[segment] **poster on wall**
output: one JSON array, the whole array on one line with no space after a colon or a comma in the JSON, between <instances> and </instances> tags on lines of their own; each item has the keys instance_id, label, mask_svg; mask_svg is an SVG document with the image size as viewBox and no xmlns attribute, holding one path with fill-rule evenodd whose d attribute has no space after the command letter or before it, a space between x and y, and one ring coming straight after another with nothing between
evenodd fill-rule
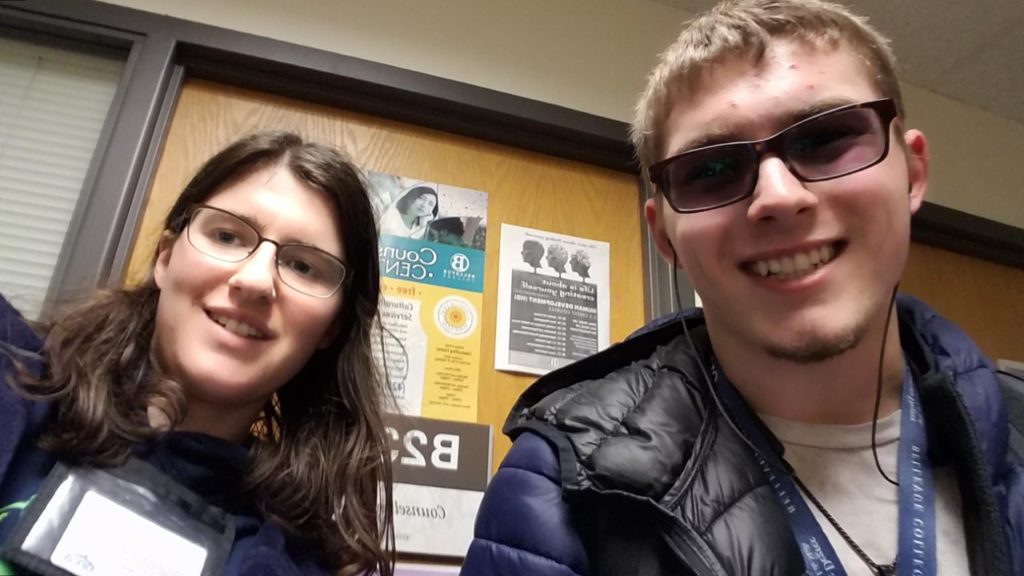
<instances>
[{"instance_id":1,"label":"poster on wall","mask_svg":"<svg viewBox=\"0 0 1024 576\"><path fill-rule=\"evenodd\" d=\"M368 172L380 233L381 302L380 307L381 324L374 336L374 355L391 387L401 412L405 414L461 421L475 421L477 416L477 394L480 352L480 334L486 230L487 194L479 191L376 172Z\"/></svg>"},{"instance_id":2,"label":"poster on wall","mask_svg":"<svg viewBox=\"0 0 1024 576\"><path fill-rule=\"evenodd\" d=\"M386 423L392 446L391 455L393 475L393 505L396 549L403 553L459 558L465 554L472 540L475 519L489 480L492 444L489 425L402 416L388 415Z\"/></svg>"},{"instance_id":3,"label":"poster on wall","mask_svg":"<svg viewBox=\"0 0 1024 576\"><path fill-rule=\"evenodd\" d=\"M505 224L501 226L495 369L541 375L607 348L609 343L609 243Z\"/></svg>"}]
</instances>

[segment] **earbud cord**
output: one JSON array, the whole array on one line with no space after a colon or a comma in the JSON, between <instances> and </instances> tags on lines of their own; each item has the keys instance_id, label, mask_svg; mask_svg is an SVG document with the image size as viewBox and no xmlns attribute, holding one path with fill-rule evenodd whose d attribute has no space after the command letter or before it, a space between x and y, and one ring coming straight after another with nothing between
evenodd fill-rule
<instances>
[{"instance_id":1,"label":"earbud cord","mask_svg":"<svg viewBox=\"0 0 1024 576\"><path fill-rule=\"evenodd\" d=\"M883 371L887 337L889 324L899 284L899 282L893 289L889 304L885 321L877 376L876 393L873 414L871 433L871 445L873 457L878 471L886 481L895 486L899 486L899 482L890 478L881 467L877 449L876 436L880 407L882 389ZM905 406L901 409L910 409L910 407ZM905 383L908 385L914 385L911 383Z\"/></svg>"},{"instance_id":2,"label":"earbud cord","mask_svg":"<svg viewBox=\"0 0 1024 576\"><path fill-rule=\"evenodd\" d=\"M1004 375L1022 382L1024 382L1024 378L1010 372L1000 369L998 369L994 372Z\"/></svg>"},{"instance_id":3,"label":"earbud cord","mask_svg":"<svg viewBox=\"0 0 1024 576\"><path fill-rule=\"evenodd\" d=\"M782 459L767 458L749 437L740 429L724 406L700 355L691 337L683 311L679 293L678 266L677 256L673 246L673 267L672 271L673 291L677 310L681 316L680 320L682 324L685 337L694 353L694 357L703 377L709 392L718 410L723 416L728 425L758 458L774 469L776 473L789 476L793 471L786 469L779 469L775 462Z\"/></svg>"},{"instance_id":4,"label":"earbud cord","mask_svg":"<svg viewBox=\"0 0 1024 576\"><path fill-rule=\"evenodd\" d=\"M723 405L693 341L689 332L685 317L681 317L685 337L694 351L694 357L717 408L725 417L726 422L748 447L756 454L779 472L789 475L791 470L778 470L771 458L765 458L758 448L743 431L738 428ZM879 363L875 402L873 414L871 439L872 451L876 467L884 479L894 485L898 486L898 482L891 479L881 468L877 450L876 434L880 405L884 356L889 323L898 286L894 287L890 300L886 318ZM672 273L673 285L673 293L678 312L682 314L683 308L679 293L678 270L678 259L673 247L673 268Z\"/></svg>"},{"instance_id":5,"label":"earbud cord","mask_svg":"<svg viewBox=\"0 0 1024 576\"><path fill-rule=\"evenodd\" d=\"M686 339L694 353L694 357L716 406L730 427L753 452L762 461L779 473L792 477L799 488L807 495L808 499L823 515L855 553L874 573L881 576L895 574L896 562L886 565L880 565L874 562L828 511L807 488L783 458L771 459L765 457L758 448L734 422L728 411L726 411L690 335L685 318L683 315L681 319ZM897 485L882 471L878 459L875 438L875 432L880 402L881 380L882 369L880 363L874 415L872 427L872 449L878 470L887 481ZM679 294L677 256L673 248L673 271L674 293L677 310L682 316L682 306ZM893 291L887 314L881 355L884 360L885 343L889 322L898 284ZM787 469L779 470L775 460L781 461Z\"/></svg>"}]
</instances>

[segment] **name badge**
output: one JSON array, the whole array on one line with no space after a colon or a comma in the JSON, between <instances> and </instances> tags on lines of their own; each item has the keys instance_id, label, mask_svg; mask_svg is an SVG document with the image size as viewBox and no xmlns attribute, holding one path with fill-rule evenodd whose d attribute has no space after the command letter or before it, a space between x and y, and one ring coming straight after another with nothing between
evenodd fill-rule
<instances>
[{"instance_id":1,"label":"name badge","mask_svg":"<svg viewBox=\"0 0 1024 576\"><path fill-rule=\"evenodd\" d=\"M44 482L42 489L22 515L4 547L3 556L10 561L43 576L214 576L222 573L234 538L234 526L231 517L142 461L131 459L124 466L110 469L72 468L58 463Z\"/></svg>"}]
</instances>

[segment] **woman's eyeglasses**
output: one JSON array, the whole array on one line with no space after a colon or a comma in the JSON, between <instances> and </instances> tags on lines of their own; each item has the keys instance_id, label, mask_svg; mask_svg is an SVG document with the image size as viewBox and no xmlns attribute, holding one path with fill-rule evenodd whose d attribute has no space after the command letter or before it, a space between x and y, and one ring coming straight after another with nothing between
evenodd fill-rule
<instances>
[{"instance_id":1,"label":"woman's eyeglasses","mask_svg":"<svg viewBox=\"0 0 1024 576\"><path fill-rule=\"evenodd\" d=\"M779 157L795 177L804 182L816 182L842 177L868 168L882 161L889 152L889 126L898 113L893 99L881 99L841 107L809 117L763 140L720 144L693 149L663 160L651 166L649 170L651 180L677 213L690 213L709 210L737 202L753 194L757 183L760 162L764 155L770 153Z\"/></svg>"},{"instance_id":2,"label":"woman's eyeglasses","mask_svg":"<svg viewBox=\"0 0 1024 576\"><path fill-rule=\"evenodd\" d=\"M264 237L252 226L240 217L228 211L199 203L190 209L187 223L186 236L190 244L202 253L216 259L229 262L240 262L246 259L265 241L276 246L276 267L280 278L287 286L301 293L320 298L327 298L334 295L347 278L347 267L340 259L318 248L301 244L283 244Z\"/></svg>"}]
</instances>

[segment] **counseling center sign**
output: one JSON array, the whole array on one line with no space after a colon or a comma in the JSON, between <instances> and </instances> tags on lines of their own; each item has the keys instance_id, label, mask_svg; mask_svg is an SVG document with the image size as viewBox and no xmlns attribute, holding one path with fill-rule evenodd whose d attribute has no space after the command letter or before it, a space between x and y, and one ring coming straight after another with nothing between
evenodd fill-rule
<instances>
[{"instance_id":1,"label":"counseling center sign","mask_svg":"<svg viewBox=\"0 0 1024 576\"><path fill-rule=\"evenodd\" d=\"M387 415L387 430L392 442L391 458L394 477L393 507L396 548L399 552L452 557L463 557L472 540L474 523L489 478L491 455L490 426L486 425L403 416Z\"/></svg>"},{"instance_id":2,"label":"counseling center sign","mask_svg":"<svg viewBox=\"0 0 1024 576\"><path fill-rule=\"evenodd\" d=\"M374 352L403 414L451 420L475 421L477 414L477 393L479 369L487 198L486 193L448 185L374 172L368 174L374 198L381 235L379 253L382 281L381 319L383 327L375 336Z\"/></svg>"}]
</instances>

